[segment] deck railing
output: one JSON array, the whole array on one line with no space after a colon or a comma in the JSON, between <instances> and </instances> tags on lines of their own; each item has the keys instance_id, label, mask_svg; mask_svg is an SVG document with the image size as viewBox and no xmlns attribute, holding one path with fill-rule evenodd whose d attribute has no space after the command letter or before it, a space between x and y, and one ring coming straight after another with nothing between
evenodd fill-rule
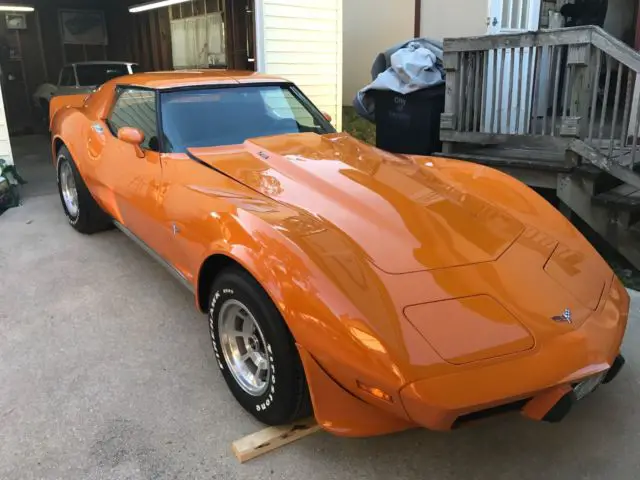
<instances>
[{"instance_id":1,"label":"deck railing","mask_svg":"<svg viewBox=\"0 0 640 480\"><path fill-rule=\"evenodd\" d=\"M640 119L640 54L597 27L576 27L564 29L444 40L444 66L447 73L446 104L441 120L441 137L446 152L455 152L456 144L495 145L504 144L567 152L566 159L571 162L583 158L625 181L640 186L640 176L636 172L640 167L639 141Z\"/></svg>"}]
</instances>

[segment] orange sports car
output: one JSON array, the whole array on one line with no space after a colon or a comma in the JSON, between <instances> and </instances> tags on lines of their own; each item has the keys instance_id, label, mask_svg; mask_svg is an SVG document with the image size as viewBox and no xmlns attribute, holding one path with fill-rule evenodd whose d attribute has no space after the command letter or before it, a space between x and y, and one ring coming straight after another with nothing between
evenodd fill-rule
<instances>
[{"instance_id":1,"label":"orange sports car","mask_svg":"<svg viewBox=\"0 0 640 480\"><path fill-rule=\"evenodd\" d=\"M73 228L88 235L115 225L174 273L195 295L197 308L208 314L214 357L228 386L244 409L266 424L283 424L313 413L324 429L342 436L370 436L419 426L446 431L471 420L514 409L535 420L560 421L575 403L615 377L625 363L620 351L629 311L629 296L606 262L560 213L531 189L498 171L461 160L389 154L336 131L325 116L289 81L251 73L194 71L138 74L109 81L92 95L59 97L51 105L52 150L64 212Z\"/></svg>"}]
</instances>

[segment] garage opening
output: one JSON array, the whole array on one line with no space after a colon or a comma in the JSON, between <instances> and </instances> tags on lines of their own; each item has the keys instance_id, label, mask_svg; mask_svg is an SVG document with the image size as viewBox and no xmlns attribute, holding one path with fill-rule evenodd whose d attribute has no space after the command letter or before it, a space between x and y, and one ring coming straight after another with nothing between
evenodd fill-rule
<instances>
[{"instance_id":1,"label":"garage opening","mask_svg":"<svg viewBox=\"0 0 640 480\"><path fill-rule=\"evenodd\" d=\"M27 7L21 11L0 11L0 76L8 129L11 136L27 133L46 132L45 121L50 96L61 86L71 87L77 83L72 70L63 70L64 66L79 62L136 62L142 71L150 71L192 68L210 68L254 70L256 66L254 0L188 0L166 6L166 2L134 0L12 0L10 5ZM138 13L131 13L129 8L142 4L150 8Z\"/></svg>"}]
</instances>

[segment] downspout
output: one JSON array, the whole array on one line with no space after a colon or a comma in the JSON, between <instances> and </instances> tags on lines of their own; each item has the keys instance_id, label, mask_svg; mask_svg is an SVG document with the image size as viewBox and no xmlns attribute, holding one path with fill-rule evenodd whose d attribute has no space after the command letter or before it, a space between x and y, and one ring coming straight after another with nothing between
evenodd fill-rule
<instances>
[{"instance_id":1,"label":"downspout","mask_svg":"<svg viewBox=\"0 0 640 480\"><path fill-rule=\"evenodd\" d=\"M256 58L256 71L262 73L267 73L266 70L267 65L266 60L265 38L264 23L264 19L263 17L264 13L263 0L255 0L254 7L255 45L255 50L254 54Z\"/></svg>"}]
</instances>

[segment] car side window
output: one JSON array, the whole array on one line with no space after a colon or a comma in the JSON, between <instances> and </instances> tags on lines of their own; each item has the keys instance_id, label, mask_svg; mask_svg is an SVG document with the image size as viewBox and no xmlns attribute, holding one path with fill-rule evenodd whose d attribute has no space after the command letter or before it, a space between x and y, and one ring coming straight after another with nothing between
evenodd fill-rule
<instances>
[{"instance_id":1,"label":"car side window","mask_svg":"<svg viewBox=\"0 0 640 480\"><path fill-rule=\"evenodd\" d=\"M59 84L61 86L75 86L76 82L73 67L69 66L63 68L60 75Z\"/></svg>"},{"instance_id":2,"label":"car side window","mask_svg":"<svg viewBox=\"0 0 640 480\"><path fill-rule=\"evenodd\" d=\"M159 151L159 146L157 132L156 99L156 94L154 91L139 89L125 89L120 92L107 122L112 133L115 137L119 129L123 127L131 127L136 128L144 133L145 139L141 146L142 148L154 151Z\"/></svg>"}]
</instances>

